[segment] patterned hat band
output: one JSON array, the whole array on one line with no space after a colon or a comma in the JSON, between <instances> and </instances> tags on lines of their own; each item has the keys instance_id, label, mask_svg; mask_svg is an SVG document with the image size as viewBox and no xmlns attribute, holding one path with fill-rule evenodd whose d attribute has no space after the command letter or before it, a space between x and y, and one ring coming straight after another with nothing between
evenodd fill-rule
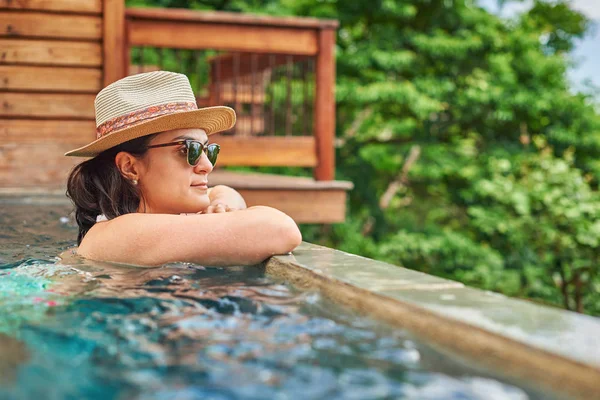
<instances>
[{"instance_id":1,"label":"patterned hat band","mask_svg":"<svg viewBox=\"0 0 600 400\"><path fill-rule=\"evenodd\" d=\"M168 114L198 110L196 102L172 102L174 103L169 103L152 106L110 119L100 125L96 128L97 138L98 139L110 134L110 133L134 126L146 121Z\"/></svg>"}]
</instances>

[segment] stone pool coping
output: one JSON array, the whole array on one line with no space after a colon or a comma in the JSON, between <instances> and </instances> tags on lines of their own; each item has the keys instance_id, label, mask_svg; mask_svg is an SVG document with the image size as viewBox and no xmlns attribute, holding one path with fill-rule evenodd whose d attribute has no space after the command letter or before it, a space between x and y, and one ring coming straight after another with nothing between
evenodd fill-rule
<instances>
[{"instance_id":1,"label":"stone pool coping","mask_svg":"<svg viewBox=\"0 0 600 400\"><path fill-rule=\"evenodd\" d=\"M284 279L300 287L318 289L325 296L392 324L404 328L426 342L447 350L460 357L473 360L482 366L530 386L540 387L569 396L586 399L597 398L600 392L600 319L508 297L495 293L469 288L460 283L336 250L303 242L291 255L274 256L265 263L267 273Z\"/></svg>"}]
</instances>

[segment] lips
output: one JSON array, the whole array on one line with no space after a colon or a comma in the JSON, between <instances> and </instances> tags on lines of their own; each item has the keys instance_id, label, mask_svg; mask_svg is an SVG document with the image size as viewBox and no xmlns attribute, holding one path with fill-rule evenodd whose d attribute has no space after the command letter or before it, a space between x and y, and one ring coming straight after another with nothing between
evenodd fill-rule
<instances>
[{"instance_id":1,"label":"lips","mask_svg":"<svg viewBox=\"0 0 600 400\"><path fill-rule=\"evenodd\" d=\"M190 186L194 187L203 188L207 188L208 184L207 182L201 182L193 184Z\"/></svg>"}]
</instances>

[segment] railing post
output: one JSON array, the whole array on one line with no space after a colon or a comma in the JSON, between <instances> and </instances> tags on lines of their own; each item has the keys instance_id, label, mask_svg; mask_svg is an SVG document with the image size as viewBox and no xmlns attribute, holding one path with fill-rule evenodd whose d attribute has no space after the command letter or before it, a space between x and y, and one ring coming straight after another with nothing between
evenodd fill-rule
<instances>
[{"instance_id":1,"label":"railing post","mask_svg":"<svg viewBox=\"0 0 600 400\"><path fill-rule=\"evenodd\" d=\"M336 30L329 28L320 28L318 35L318 51L316 63L315 78L315 96L314 125L317 159L317 165L314 171L314 178L317 180L334 180L335 176L335 152L334 148L335 130L335 52Z\"/></svg>"},{"instance_id":2,"label":"railing post","mask_svg":"<svg viewBox=\"0 0 600 400\"><path fill-rule=\"evenodd\" d=\"M125 4L124 0L103 0L103 84L106 86L111 83L126 76L127 74L126 66L128 62L126 59L126 50L127 46L125 38Z\"/></svg>"}]
</instances>

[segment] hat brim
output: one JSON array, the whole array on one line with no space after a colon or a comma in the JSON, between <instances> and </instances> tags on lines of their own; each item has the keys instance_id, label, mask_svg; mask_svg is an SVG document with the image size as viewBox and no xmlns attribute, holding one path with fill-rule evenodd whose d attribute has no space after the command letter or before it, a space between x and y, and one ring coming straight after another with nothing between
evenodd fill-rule
<instances>
[{"instance_id":1,"label":"hat brim","mask_svg":"<svg viewBox=\"0 0 600 400\"><path fill-rule=\"evenodd\" d=\"M195 128L202 129L209 135L230 129L235 125L236 117L235 112L232 108L223 106L216 106L203 108L197 110L181 112L165 115L146 121L141 122L133 126L113 132L84 146L65 153L65 156L93 157L104 151L127 141L152 134L176 129Z\"/></svg>"}]
</instances>

